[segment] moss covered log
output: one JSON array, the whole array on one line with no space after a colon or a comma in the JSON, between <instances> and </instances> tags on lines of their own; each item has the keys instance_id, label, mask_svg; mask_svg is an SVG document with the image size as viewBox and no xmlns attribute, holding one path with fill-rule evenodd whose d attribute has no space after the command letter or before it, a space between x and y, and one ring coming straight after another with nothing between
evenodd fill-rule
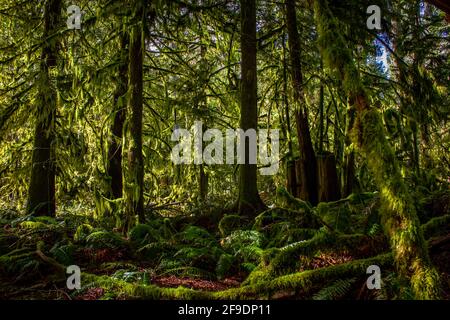
<instances>
[{"instance_id":1,"label":"moss covered log","mask_svg":"<svg viewBox=\"0 0 450 320\"><path fill-rule=\"evenodd\" d=\"M383 268L392 265L392 255L388 253L367 259L356 260L351 262L334 266L301 272L278 277L271 280L262 280L257 283L236 288L213 292L189 289L184 287L172 288L161 288L154 285L138 285L115 279L105 276L98 276L90 274L83 274L82 281L90 286L103 288L107 292L114 292L128 295L134 298L143 299L216 299L220 300L233 299L256 299L269 298L279 292L289 292L296 295L302 295L302 297L307 297L327 282L349 277L357 277L361 275L365 276L367 268L371 265L377 265Z\"/></svg>"}]
</instances>

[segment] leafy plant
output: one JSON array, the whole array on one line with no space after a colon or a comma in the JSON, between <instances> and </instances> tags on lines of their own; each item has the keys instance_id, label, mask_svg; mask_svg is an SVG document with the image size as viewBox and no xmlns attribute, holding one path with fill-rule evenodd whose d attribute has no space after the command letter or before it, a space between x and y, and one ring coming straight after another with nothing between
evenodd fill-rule
<instances>
[{"instance_id":1,"label":"leafy plant","mask_svg":"<svg viewBox=\"0 0 450 320\"><path fill-rule=\"evenodd\" d=\"M339 279L334 282L330 285L323 288L313 296L313 300L335 300L339 299L343 297L348 293L352 286L356 282L357 278L352 278L348 279Z\"/></svg>"}]
</instances>

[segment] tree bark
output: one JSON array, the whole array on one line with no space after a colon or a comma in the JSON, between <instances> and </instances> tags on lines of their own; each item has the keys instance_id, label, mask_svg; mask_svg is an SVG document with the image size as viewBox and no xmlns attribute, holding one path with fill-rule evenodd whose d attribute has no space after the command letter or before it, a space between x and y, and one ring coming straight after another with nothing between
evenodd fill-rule
<instances>
[{"instance_id":1,"label":"tree bark","mask_svg":"<svg viewBox=\"0 0 450 320\"><path fill-rule=\"evenodd\" d=\"M51 78L50 71L57 66L58 39L50 41L46 40L57 31L61 8L61 2L58 0L46 0L44 10L44 29L43 33L44 45L41 55L40 74L38 81L38 94L39 98L36 115L36 125L34 135L34 143L32 157L32 164L31 175L28 193L27 212L38 216L46 215L51 216L55 216L55 156L53 148L54 138L54 129L57 105L56 93L56 89L52 83Z\"/></svg>"},{"instance_id":2,"label":"tree bark","mask_svg":"<svg viewBox=\"0 0 450 320\"><path fill-rule=\"evenodd\" d=\"M123 130L126 114L126 104L125 99L127 91L128 75L128 48L129 42L127 32L121 33L119 59L120 59L118 71L117 86L114 95L114 115L113 122L111 126L111 132L108 149L108 166L107 171L110 178L110 196L113 200L122 197L123 182L122 173L122 142Z\"/></svg>"},{"instance_id":3,"label":"tree bark","mask_svg":"<svg viewBox=\"0 0 450 320\"><path fill-rule=\"evenodd\" d=\"M287 69L286 53L285 42L285 35L283 35L283 40L282 44L283 50L283 99L285 115L286 127L286 135L288 142L288 151L289 155L286 161L286 187L288 192L295 196L298 196L297 191L297 184L295 163L293 149L291 133L290 111L289 104L288 93L287 86L288 88Z\"/></svg>"},{"instance_id":4,"label":"tree bark","mask_svg":"<svg viewBox=\"0 0 450 320\"><path fill-rule=\"evenodd\" d=\"M343 178L344 176L343 192L342 196L346 197L353 193L358 186L358 183L355 172L355 152L353 149L349 150L351 146L351 133L353 129L355 122L355 116L356 116L354 108L348 109L346 130L345 145L346 151L344 157L344 167Z\"/></svg>"},{"instance_id":5,"label":"tree bark","mask_svg":"<svg viewBox=\"0 0 450 320\"><path fill-rule=\"evenodd\" d=\"M134 1L134 9L133 26L131 27L130 38L128 79L128 99L127 114L129 118L128 122L130 138L128 154L128 177L126 188L126 213L128 228L135 223L134 218L137 214L140 223L145 223L145 218L143 204L143 189L144 167L142 148L142 127L143 105L143 33L144 3L141 1Z\"/></svg>"},{"instance_id":6,"label":"tree bark","mask_svg":"<svg viewBox=\"0 0 450 320\"><path fill-rule=\"evenodd\" d=\"M328 152L324 152L317 155L318 191L318 202L324 202L335 201L340 198L340 190L338 177L336 167L336 161L335 157L332 153Z\"/></svg>"},{"instance_id":7,"label":"tree bark","mask_svg":"<svg viewBox=\"0 0 450 320\"><path fill-rule=\"evenodd\" d=\"M241 75L242 79L241 84L241 100L240 109L241 113L240 124L240 128L246 131L249 129L257 130L257 82L256 41L256 0L241 0ZM240 165L238 210L241 215L253 216L259 212L265 207L259 195L257 187L257 164L249 164L249 143L245 143L245 163Z\"/></svg>"},{"instance_id":8,"label":"tree bark","mask_svg":"<svg viewBox=\"0 0 450 320\"><path fill-rule=\"evenodd\" d=\"M302 69L301 62L301 51L299 39L300 39L297 27L297 20L296 15L295 0L286 0L285 4L286 10L286 19L289 41L288 39L291 62L291 68L294 94L294 98L296 105L295 115L298 140L300 152L300 160L297 169L301 172L297 175L302 179L296 183L300 183L300 193L298 196L302 199L308 201L313 205L317 204L318 199L317 192L317 167L315 154L311 138L306 107L306 103L304 98Z\"/></svg>"}]
</instances>

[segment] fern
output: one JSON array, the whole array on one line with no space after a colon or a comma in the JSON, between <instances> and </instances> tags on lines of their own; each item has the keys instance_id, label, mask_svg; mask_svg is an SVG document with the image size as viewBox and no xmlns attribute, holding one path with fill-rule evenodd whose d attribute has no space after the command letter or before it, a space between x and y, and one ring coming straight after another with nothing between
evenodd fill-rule
<instances>
[{"instance_id":1,"label":"fern","mask_svg":"<svg viewBox=\"0 0 450 320\"><path fill-rule=\"evenodd\" d=\"M264 239L263 235L257 231L253 230L236 230L232 234L224 239L223 240L222 244L225 250L235 254L244 247L261 247L263 243Z\"/></svg>"},{"instance_id":2,"label":"fern","mask_svg":"<svg viewBox=\"0 0 450 320\"><path fill-rule=\"evenodd\" d=\"M188 244L191 246L205 247L212 246L217 246L217 242L215 238L206 230L202 228L195 226L189 226L182 232L177 235L177 239L182 243Z\"/></svg>"},{"instance_id":3,"label":"fern","mask_svg":"<svg viewBox=\"0 0 450 320\"><path fill-rule=\"evenodd\" d=\"M234 256L230 254L225 253L220 256L220 257L216 267L216 273L219 279L221 279L225 277L225 276L231 269L235 260Z\"/></svg>"},{"instance_id":4,"label":"fern","mask_svg":"<svg viewBox=\"0 0 450 320\"><path fill-rule=\"evenodd\" d=\"M75 246L71 244L65 245L60 246L56 244L50 251L50 252L55 260L64 265L71 265L74 261L73 255L75 251L76 247Z\"/></svg>"},{"instance_id":5,"label":"fern","mask_svg":"<svg viewBox=\"0 0 450 320\"><path fill-rule=\"evenodd\" d=\"M174 268L165 270L165 271L159 274L161 276L169 274L171 275L175 275L179 277L185 277L203 279L208 279L212 280L217 278L216 277L214 273L204 270L200 268L189 266L181 266Z\"/></svg>"},{"instance_id":6,"label":"fern","mask_svg":"<svg viewBox=\"0 0 450 320\"><path fill-rule=\"evenodd\" d=\"M33 277L38 270L40 266L40 261L36 257L34 251L24 252L27 249L19 249L15 250L9 254L1 256L0 259L0 270L7 274L15 275L17 280L24 277ZM13 254L14 251L17 254ZM23 251L24 253L18 253Z\"/></svg>"},{"instance_id":7,"label":"fern","mask_svg":"<svg viewBox=\"0 0 450 320\"><path fill-rule=\"evenodd\" d=\"M145 245L137 250L136 252L140 258L147 260L151 260L153 261L162 256L172 256L175 252L176 249L174 248L173 244L165 242L154 242Z\"/></svg>"},{"instance_id":8,"label":"fern","mask_svg":"<svg viewBox=\"0 0 450 320\"><path fill-rule=\"evenodd\" d=\"M129 271L122 269L123 270L118 270L111 276L113 279L122 280L129 283L136 282L134 283L139 283L148 284L149 280L149 276L148 272L136 271Z\"/></svg>"},{"instance_id":9,"label":"fern","mask_svg":"<svg viewBox=\"0 0 450 320\"><path fill-rule=\"evenodd\" d=\"M92 233L93 229L93 227L88 224L80 224L82 225L78 226L74 235L74 241L76 242L80 242L85 241L88 236Z\"/></svg>"},{"instance_id":10,"label":"fern","mask_svg":"<svg viewBox=\"0 0 450 320\"><path fill-rule=\"evenodd\" d=\"M382 232L382 228L378 223L374 223L376 224L373 224L370 228L367 233L370 236L374 236L380 234Z\"/></svg>"},{"instance_id":11,"label":"fern","mask_svg":"<svg viewBox=\"0 0 450 320\"><path fill-rule=\"evenodd\" d=\"M241 248L236 252L235 256L239 257L244 261L248 262L250 261L255 262L259 262L260 261L263 254L263 249L260 248L256 246L246 246Z\"/></svg>"},{"instance_id":12,"label":"fern","mask_svg":"<svg viewBox=\"0 0 450 320\"><path fill-rule=\"evenodd\" d=\"M357 280L356 278L352 278L350 279L343 279L345 280L340 279L336 280L333 284L322 289L313 296L313 300L336 300L345 296L351 288L352 284Z\"/></svg>"},{"instance_id":13,"label":"fern","mask_svg":"<svg viewBox=\"0 0 450 320\"><path fill-rule=\"evenodd\" d=\"M249 262L245 262L240 265L242 269L246 271L247 272L251 272L257 268L257 265L254 264Z\"/></svg>"}]
</instances>

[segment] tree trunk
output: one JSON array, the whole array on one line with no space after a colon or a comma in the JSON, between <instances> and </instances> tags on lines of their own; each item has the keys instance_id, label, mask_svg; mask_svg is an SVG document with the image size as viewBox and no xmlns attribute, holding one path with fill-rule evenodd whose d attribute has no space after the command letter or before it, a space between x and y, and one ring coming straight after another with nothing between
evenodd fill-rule
<instances>
[{"instance_id":1,"label":"tree trunk","mask_svg":"<svg viewBox=\"0 0 450 320\"><path fill-rule=\"evenodd\" d=\"M199 81L201 86L199 91L199 95L198 102L195 107L198 108L198 104L200 104L200 108L202 115L201 120L202 122L207 121L207 117L203 116L208 113L208 101L206 91L208 83L208 64L206 58L207 49L205 45L202 45L200 49L201 60L200 63L201 68L199 77ZM206 164L199 164L199 197L201 201L205 201L208 195L209 177L205 170ZM206 122L203 129L204 133L208 130ZM201 148L203 154L204 148L203 141L201 141L202 145ZM203 33L199 40L203 43Z\"/></svg>"},{"instance_id":2,"label":"tree trunk","mask_svg":"<svg viewBox=\"0 0 450 320\"><path fill-rule=\"evenodd\" d=\"M286 162L286 172L287 178L286 187L287 191L295 197L297 197L298 194L297 189L297 180L296 171L295 160L289 158Z\"/></svg>"},{"instance_id":3,"label":"tree trunk","mask_svg":"<svg viewBox=\"0 0 450 320\"><path fill-rule=\"evenodd\" d=\"M131 29L130 36L128 85L129 89L128 93L129 97L128 99L127 114L130 117L128 122L130 138L128 154L128 178L126 182L126 213L128 228L132 226L135 222L135 216L137 215L140 223L145 223L145 218L143 204L143 188L144 168L142 148L142 127L143 105L143 28L144 9L142 1L134 1L134 23Z\"/></svg>"},{"instance_id":4,"label":"tree trunk","mask_svg":"<svg viewBox=\"0 0 450 320\"><path fill-rule=\"evenodd\" d=\"M369 100L357 67L354 63L350 50L343 50L350 47L343 35L339 35L340 30L335 23L335 19L329 7L327 0L315 0L314 5L315 15L319 36L319 42L325 59L331 68L337 69L341 80L349 96L351 105L355 107L357 114L357 119L352 136L353 140L366 160L380 192L381 203L380 214L383 227L390 239L396 265L400 276L410 281L412 291L417 299L436 299L440 296L439 274L432 266L428 254L427 247L411 196L405 183L395 155L386 137L386 133L378 111L369 104ZM336 50L330 50L330 46L342 49L336 57Z\"/></svg>"},{"instance_id":5,"label":"tree trunk","mask_svg":"<svg viewBox=\"0 0 450 320\"><path fill-rule=\"evenodd\" d=\"M340 192L339 181L336 168L336 160L334 154L328 152L324 152L317 155L318 189L318 202L324 202L335 201L340 199Z\"/></svg>"},{"instance_id":6,"label":"tree trunk","mask_svg":"<svg viewBox=\"0 0 450 320\"><path fill-rule=\"evenodd\" d=\"M208 174L205 173L204 166L203 164L200 164L199 175L199 192L200 200L204 201L205 200L207 199L208 193L208 183L209 179Z\"/></svg>"},{"instance_id":7,"label":"tree trunk","mask_svg":"<svg viewBox=\"0 0 450 320\"><path fill-rule=\"evenodd\" d=\"M44 29L42 38L45 39L41 56L40 71L40 75L38 81L38 103L36 115L36 124L34 136L34 143L32 157L32 164L31 175L28 193L27 212L38 216L46 215L51 216L55 216L55 162L53 146L54 140L54 128L57 104L56 93L56 89L52 82L50 71L57 66L58 40L47 41L47 38L53 35L57 31L61 8L61 4L59 0L47 0L45 4L44 13Z\"/></svg>"},{"instance_id":8,"label":"tree trunk","mask_svg":"<svg viewBox=\"0 0 450 320\"><path fill-rule=\"evenodd\" d=\"M294 98L296 105L295 115L297 132L300 152L300 161L297 168L301 172L297 175L302 179L296 183L300 183L300 192L299 197L304 200L308 201L313 205L317 204L318 199L317 194L317 176L316 159L311 138L303 89L303 79L301 63L300 39L297 27L295 0L286 0L285 4L286 8L286 20L288 32L290 57L292 66L291 67L294 94Z\"/></svg>"},{"instance_id":9,"label":"tree trunk","mask_svg":"<svg viewBox=\"0 0 450 320\"><path fill-rule=\"evenodd\" d=\"M122 197L123 182L122 177L122 139L125 117L127 85L128 81L128 48L129 42L127 33L123 32L121 35L120 44L120 64L118 70L117 86L114 95L114 115L113 122L111 126L111 132L108 149L108 166L107 171L110 178L110 196L113 200Z\"/></svg>"},{"instance_id":10,"label":"tree trunk","mask_svg":"<svg viewBox=\"0 0 450 320\"><path fill-rule=\"evenodd\" d=\"M257 130L257 74L256 51L256 0L241 0L241 75L242 79L241 84L241 100L240 109L241 113L240 124L240 128L246 131L249 129ZM249 143L245 143L245 163L240 165L239 186L238 210L241 215L253 216L259 212L265 207L259 195L257 188L257 164L249 164Z\"/></svg>"},{"instance_id":11,"label":"tree trunk","mask_svg":"<svg viewBox=\"0 0 450 320\"><path fill-rule=\"evenodd\" d=\"M286 137L288 141L288 156L286 162L286 187L288 192L297 197L297 183L295 167L295 163L292 143L291 128L290 112L288 94L287 64L286 53L286 49L285 42L286 36L284 33L282 42L283 54L283 97L284 109L286 125Z\"/></svg>"},{"instance_id":12,"label":"tree trunk","mask_svg":"<svg viewBox=\"0 0 450 320\"><path fill-rule=\"evenodd\" d=\"M355 172L355 153L353 149L351 149L351 138L350 136L354 126L355 122L355 112L354 108L350 108L347 117L347 122L345 142L344 170L343 175L344 179L343 190L343 197L346 197L353 193L357 187L358 183Z\"/></svg>"}]
</instances>

